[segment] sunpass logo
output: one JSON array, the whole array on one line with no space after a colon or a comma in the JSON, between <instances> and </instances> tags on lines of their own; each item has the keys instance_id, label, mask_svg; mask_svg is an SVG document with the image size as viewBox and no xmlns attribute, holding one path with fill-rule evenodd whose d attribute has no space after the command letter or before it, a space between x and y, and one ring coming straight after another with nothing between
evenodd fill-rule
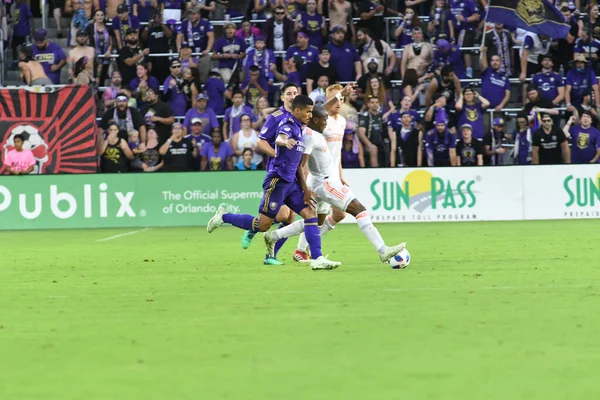
<instances>
[{"instance_id":1,"label":"sunpass logo","mask_svg":"<svg viewBox=\"0 0 600 400\"><path fill-rule=\"evenodd\" d=\"M102 183L96 188L89 184L84 184L81 191L65 192L59 192L58 185L50 185L47 193L14 193L5 186L0 185L0 212L6 211L14 204L18 203L19 211L24 218L31 220L38 218L42 213L47 212L43 207L49 207L50 212L59 219L69 219L82 210L84 219L94 217L107 218L110 213L118 218L127 217L136 217L131 205L135 192L109 192L107 183ZM109 199L113 202L115 198L119 204L114 215L113 207L109 207Z\"/></svg>"},{"instance_id":2,"label":"sunpass logo","mask_svg":"<svg viewBox=\"0 0 600 400\"><path fill-rule=\"evenodd\" d=\"M420 213L428 209L455 209L472 208L476 205L477 199L472 187L476 184L476 180L445 180L423 170L417 170L408 174L402 182L394 181L385 182L378 179L371 182L370 189L375 199L374 211L381 210L393 210L412 209Z\"/></svg>"},{"instance_id":3,"label":"sunpass logo","mask_svg":"<svg viewBox=\"0 0 600 400\"><path fill-rule=\"evenodd\" d=\"M566 177L563 183L564 188L568 196L568 200L565 204L566 207L570 207L574 206L585 207L589 206L593 207L597 204L600 204L600 172L595 179L590 177L576 178L572 175Z\"/></svg>"}]
</instances>

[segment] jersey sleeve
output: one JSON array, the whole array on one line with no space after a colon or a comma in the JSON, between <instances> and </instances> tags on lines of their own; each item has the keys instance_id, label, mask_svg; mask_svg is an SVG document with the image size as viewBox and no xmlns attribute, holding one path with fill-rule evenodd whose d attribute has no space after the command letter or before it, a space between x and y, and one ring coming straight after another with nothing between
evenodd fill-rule
<instances>
[{"instance_id":1,"label":"jersey sleeve","mask_svg":"<svg viewBox=\"0 0 600 400\"><path fill-rule=\"evenodd\" d=\"M259 134L259 138L265 140L272 143L275 139L277 134L278 124L279 123L277 119L278 116L282 114L279 110L268 116Z\"/></svg>"},{"instance_id":2,"label":"jersey sleeve","mask_svg":"<svg viewBox=\"0 0 600 400\"><path fill-rule=\"evenodd\" d=\"M303 137L304 149L303 154L311 154L315 146L314 143L314 138L308 131L304 131Z\"/></svg>"}]
</instances>

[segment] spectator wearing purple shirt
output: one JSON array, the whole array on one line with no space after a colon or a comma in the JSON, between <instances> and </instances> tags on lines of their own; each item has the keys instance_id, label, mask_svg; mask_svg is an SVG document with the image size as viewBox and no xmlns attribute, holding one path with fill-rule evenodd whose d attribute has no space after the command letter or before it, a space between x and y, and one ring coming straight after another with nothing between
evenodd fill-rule
<instances>
[{"instance_id":1,"label":"spectator wearing purple shirt","mask_svg":"<svg viewBox=\"0 0 600 400\"><path fill-rule=\"evenodd\" d=\"M296 45L290 46L287 50L284 58L283 69L288 76L292 71L289 64L291 59L296 56L301 57L303 61L302 65L298 70L300 73L300 78L301 82L305 82L308 72L308 70L311 64L318 62L319 49L308 44L309 42L307 32L301 31L297 33Z\"/></svg>"},{"instance_id":2,"label":"spectator wearing purple shirt","mask_svg":"<svg viewBox=\"0 0 600 400\"><path fill-rule=\"evenodd\" d=\"M60 84L60 71L66 64L66 57L61 47L55 43L51 42L47 39L47 31L43 29L37 29L34 34L35 44L32 48L34 56L34 60L40 63L49 79L55 84Z\"/></svg>"},{"instance_id":3,"label":"spectator wearing purple shirt","mask_svg":"<svg viewBox=\"0 0 600 400\"><path fill-rule=\"evenodd\" d=\"M129 10L126 4L121 4L117 7L117 11L118 15L117 18L113 18L111 27L114 33L118 49L121 49L125 44L125 40L126 32L131 28L139 31L140 25L138 17L134 15L130 15Z\"/></svg>"},{"instance_id":4,"label":"spectator wearing purple shirt","mask_svg":"<svg viewBox=\"0 0 600 400\"><path fill-rule=\"evenodd\" d=\"M295 22L295 27L296 31L304 31L308 34L309 40L309 45L320 49L324 43L324 38L327 33L326 19L322 15L317 13L317 4L316 0L307 0L306 5L306 11L297 16Z\"/></svg>"},{"instance_id":5,"label":"spectator wearing purple shirt","mask_svg":"<svg viewBox=\"0 0 600 400\"><path fill-rule=\"evenodd\" d=\"M187 110L187 102L184 90L184 84L182 74L181 63L176 59L171 62L170 68L171 74L166 79L163 85L163 95L164 99L171 108L177 117L184 116Z\"/></svg>"},{"instance_id":6,"label":"spectator wearing purple shirt","mask_svg":"<svg viewBox=\"0 0 600 400\"><path fill-rule=\"evenodd\" d=\"M246 105L254 108L259 97L264 96L268 96L269 84L267 80L262 76L261 76L259 67L253 65L250 69L246 79L242 84L240 88L242 92L246 98Z\"/></svg>"},{"instance_id":7,"label":"spectator wearing purple shirt","mask_svg":"<svg viewBox=\"0 0 600 400\"><path fill-rule=\"evenodd\" d=\"M543 66L541 71L532 76L532 86L537 88L544 99L556 106L564 100L565 96L565 89L562 75L561 75L553 70L554 64L552 57L550 54L541 56L540 64Z\"/></svg>"},{"instance_id":8,"label":"spectator wearing purple shirt","mask_svg":"<svg viewBox=\"0 0 600 400\"><path fill-rule=\"evenodd\" d=\"M149 22L150 18L154 11L160 10L162 1L157 0L131 0L132 8L132 13L138 17L140 22Z\"/></svg>"},{"instance_id":9,"label":"spectator wearing purple shirt","mask_svg":"<svg viewBox=\"0 0 600 400\"><path fill-rule=\"evenodd\" d=\"M489 66L487 59L487 47L481 47L482 56L480 61L482 88L482 93L486 93L486 97L489 101L490 107L494 107L494 112L500 112L508 102L510 98L510 81L506 74L500 70L501 64L501 58L497 55L492 55Z\"/></svg>"},{"instance_id":10,"label":"spectator wearing purple shirt","mask_svg":"<svg viewBox=\"0 0 600 400\"><path fill-rule=\"evenodd\" d=\"M212 110L218 115L223 115L225 110L224 95L226 91L226 87L220 74L215 71L211 71L207 80L204 86L204 89L208 98L208 102L207 107Z\"/></svg>"},{"instance_id":11,"label":"spectator wearing purple shirt","mask_svg":"<svg viewBox=\"0 0 600 400\"><path fill-rule=\"evenodd\" d=\"M421 25L419 17L415 13L412 8L406 8L404 18L398 20L398 26L394 32L394 37L397 39L396 44L397 48L401 48L408 44L413 43L412 34L413 27L420 27Z\"/></svg>"},{"instance_id":12,"label":"spectator wearing purple shirt","mask_svg":"<svg viewBox=\"0 0 600 400\"><path fill-rule=\"evenodd\" d=\"M480 15L474 0L450 0L450 9L453 15L454 31L454 39L458 47L473 47L475 43L475 37L477 24L480 19ZM473 77L471 51L464 51L464 60L466 68L466 75L468 79Z\"/></svg>"},{"instance_id":13,"label":"spectator wearing purple shirt","mask_svg":"<svg viewBox=\"0 0 600 400\"><path fill-rule=\"evenodd\" d=\"M242 115L246 114L250 115L252 122L256 122L256 117L253 112L252 108L244 105L244 97L242 91L235 91L232 95L232 99L233 105L225 110L223 125L223 136L226 141L236 132L240 130L240 120Z\"/></svg>"},{"instance_id":14,"label":"spectator wearing purple shirt","mask_svg":"<svg viewBox=\"0 0 600 400\"><path fill-rule=\"evenodd\" d=\"M211 143L212 139L210 135L203 133L204 128L203 127L201 118L193 118L190 125L191 129L187 135L183 138L190 140L196 147L198 154L200 154L203 148L206 143ZM196 157L196 169L200 171L201 163L201 157Z\"/></svg>"},{"instance_id":15,"label":"spectator wearing purple shirt","mask_svg":"<svg viewBox=\"0 0 600 400\"><path fill-rule=\"evenodd\" d=\"M205 143L200 153L201 159L201 171L220 171L233 170L233 160L232 158L234 153L231 147L228 143L223 141L220 133L217 129L212 132L212 142Z\"/></svg>"},{"instance_id":16,"label":"spectator wearing purple shirt","mask_svg":"<svg viewBox=\"0 0 600 400\"><path fill-rule=\"evenodd\" d=\"M179 27L176 39L176 48L179 53L183 43L187 44L191 48L193 53L202 53L198 60L198 69L200 73L200 81L206 81L210 68L210 63L211 59L208 53L212 51L215 40L213 28L210 22L200 17L200 12L198 8L191 8L189 16L189 20L183 21Z\"/></svg>"},{"instance_id":17,"label":"spectator wearing purple shirt","mask_svg":"<svg viewBox=\"0 0 600 400\"><path fill-rule=\"evenodd\" d=\"M572 116L563 128L563 131L566 137L571 140L571 163L578 164L598 163L600 156L600 133L596 128L592 126L593 120L592 114L588 111L584 111L581 115L580 120L580 124L575 124L576 117Z\"/></svg>"},{"instance_id":18,"label":"spectator wearing purple shirt","mask_svg":"<svg viewBox=\"0 0 600 400\"><path fill-rule=\"evenodd\" d=\"M188 134L191 130L191 121L197 118L202 119L203 131L204 134L210 135L214 129L219 129L219 124L215 112L211 109L207 107L207 96L201 92L196 98L196 108L192 108L186 112L184 122L184 131Z\"/></svg>"},{"instance_id":19,"label":"spectator wearing purple shirt","mask_svg":"<svg viewBox=\"0 0 600 400\"><path fill-rule=\"evenodd\" d=\"M362 74L362 65L360 57L356 48L350 43L345 41L346 29L340 26L336 26L332 30L331 42L326 46L329 48L331 55L330 63L337 69L338 77L341 82L346 82L358 80Z\"/></svg>"},{"instance_id":20,"label":"spectator wearing purple shirt","mask_svg":"<svg viewBox=\"0 0 600 400\"><path fill-rule=\"evenodd\" d=\"M567 104L567 111L573 112L575 108L581 108L584 101L584 97L591 95L592 90L594 94L596 103L596 107L600 107L600 93L597 79L591 68L586 66L586 58L583 54L579 53L575 55L575 68L570 70L567 74L566 79L565 99Z\"/></svg>"},{"instance_id":21,"label":"spectator wearing purple shirt","mask_svg":"<svg viewBox=\"0 0 600 400\"><path fill-rule=\"evenodd\" d=\"M456 135L448 129L448 117L445 111L442 109L436 114L434 128L427 132L425 136L425 148L427 156L427 165L431 167L436 166L452 166L455 164L456 152Z\"/></svg>"},{"instance_id":22,"label":"spectator wearing purple shirt","mask_svg":"<svg viewBox=\"0 0 600 400\"><path fill-rule=\"evenodd\" d=\"M11 68L16 69L18 64L19 56L18 50L20 45L26 43L27 37L29 35L33 36L33 15L26 1L27 0L18 0L18 2L14 8L13 15L13 28L12 47L13 63Z\"/></svg>"},{"instance_id":23,"label":"spectator wearing purple shirt","mask_svg":"<svg viewBox=\"0 0 600 400\"><path fill-rule=\"evenodd\" d=\"M457 126L470 125L473 138L482 141L484 134L484 129L483 114L490 104L488 100L474 91L470 86L463 89L463 90L455 106L456 110L459 114Z\"/></svg>"},{"instance_id":24,"label":"spectator wearing purple shirt","mask_svg":"<svg viewBox=\"0 0 600 400\"><path fill-rule=\"evenodd\" d=\"M272 83L274 80L274 76L271 70L271 65L276 65L276 58L272 50L264 48L266 44L264 36L257 36L255 42L255 48L248 50L246 58L244 60L244 70L245 76L248 76L250 67L254 65L259 66L261 73L260 75Z\"/></svg>"},{"instance_id":25,"label":"spectator wearing purple shirt","mask_svg":"<svg viewBox=\"0 0 600 400\"><path fill-rule=\"evenodd\" d=\"M465 79L466 77L465 73L462 53L460 49L449 43L446 39L442 38L437 40L436 45L437 48L433 56L434 61L431 66L429 71L432 73L436 65L443 64L448 64L453 66L455 74L459 79Z\"/></svg>"},{"instance_id":26,"label":"spectator wearing purple shirt","mask_svg":"<svg viewBox=\"0 0 600 400\"><path fill-rule=\"evenodd\" d=\"M137 77L133 79L130 83L130 87L132 91L132 96L137 99L137 106L138 110L142 109L145 105L146 91L149 88L153 88L156 92L160 92L159 91L160 84L156 77L149 75L147 67L143 64L138 64L136 67L136 71Z\"/></svg>"},{"instance_id":27,"label":"spectator wearing purple shirt","mask_svg":"<svg viewBox=\"0 0 600 400\"><path fill-rule=\"evenodd\" d=\"M435 0L435 4L433 6L429 15L428 32L430 37L438 37L441 35L446 35L446 37L450 38L454 37L453 15L449 9L446 0Z\"/></svg>"},{"instance_id":28,"label":"spectator wearing purple shirt","mask_svg":"<svg viewBox=\"0 0 600 400\"><path fill-rule=\"evenodd\" d=\"M231 23L225 24L225 36L218 39L215 43L213 50L213 60L219 60L218 68L220 69L220 73L225 83L230 81L233 72L238 63L245 58L246 44L244 40L236 36L235 35L235 25Z\"/></svg>"}]
</instances>

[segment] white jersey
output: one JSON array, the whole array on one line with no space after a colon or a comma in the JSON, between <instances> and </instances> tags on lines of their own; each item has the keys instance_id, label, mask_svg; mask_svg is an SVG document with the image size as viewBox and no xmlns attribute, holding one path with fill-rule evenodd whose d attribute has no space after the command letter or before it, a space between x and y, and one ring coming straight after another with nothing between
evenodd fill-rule
<instances>
[{"instance_id":1,"label":"white jersey","mask_svg":"<svg viewBox=\"0 0 600 400\"><path fill-rule=\"evenodd\" d=\"M308 169L313 178L316 178L321 181L330 175L332 164L332 155L324 135L305 126L303 138L304 148L304 154L310 154L308 161Z\"/></svg>"},{"instance_id":2,"label":"white jersey","mask_svg":"<svg viewBox=\"0 0 600 400\"><path fill-rule=\"evenodd\" d=\"M323 133L327 143L327 146L331 153L332 165L329 175L333 178L339 178L339 167L341 160L341 152L346 124L346 119L338 114L337 118L329 116L327 121L327 125Z\"/></svg>"}]
</instances>

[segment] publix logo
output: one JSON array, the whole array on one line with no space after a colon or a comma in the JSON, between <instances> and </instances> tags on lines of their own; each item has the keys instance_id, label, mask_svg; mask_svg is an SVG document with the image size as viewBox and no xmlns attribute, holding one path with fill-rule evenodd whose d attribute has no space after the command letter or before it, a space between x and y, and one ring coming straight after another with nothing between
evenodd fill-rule
<instances>
[{"instance_id":1,"label":"publix logo","mask_svg":"<svg viewBox=\"0 0 600 400\"><path fill-rule=\"evenodd\" d=\"M375 200L373 211L382 210L394 210L411 209L421 213L428 209L438 210L443 209L458 209L471 208L476 205L477 198L473 188L477 180L456 180L439 178L424 170L415 170L406 175L403 181L383 181L379 179L373 180L369 188Z\"/></svg>"},{"instance_id":2,"label":"publix logo","mask_svg":"<svg viewBox=\"0 0 600 400\"><path fill-rule=\"evenodd\" d=\"M58 219L68 219L76 215L86 218L98 217L102 218L115 217L119 218L126 217L136 217L131 205L135 192L108 192L108 184L100 183L96 188L89 184L84 184L81 190L69 192L60 192L57 185L50 185L47 191L36 192L31 190L26 193L15 193L6 187L0 184L0 212L8 211L16 214L16 206L21 216L30 220L36 219L41 215L50 212Z\"/></svg>"},{"instance_id":3,"label":"publix logo","mask_svg":"<svg viewBox=\"0 0 600 400\"><path fill-rule=\"evenodd\" d=\"M574 206L585 207L589 206L593 207L597 204L600 204L600 172L595 179L590 177L575 177L572 175L567 176L563 182L563 186L568 196L568 200L565 204L566 207L570 207Z\"/></svg>"}]
</instances>

